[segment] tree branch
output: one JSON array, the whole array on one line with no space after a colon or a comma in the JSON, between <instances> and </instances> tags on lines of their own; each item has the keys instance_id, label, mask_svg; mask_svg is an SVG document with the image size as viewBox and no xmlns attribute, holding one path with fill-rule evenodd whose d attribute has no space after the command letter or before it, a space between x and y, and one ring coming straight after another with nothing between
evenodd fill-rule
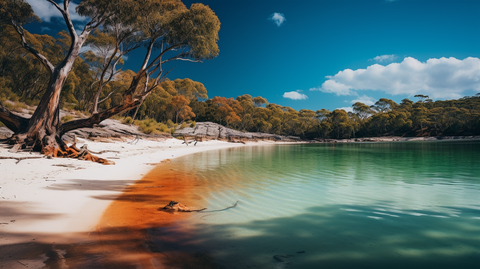
<instances>
[{"instance_id":1,"label":"tree branch","mask_svg":"<svg viewBox=\"0 0 480 269\"><path fill-rule=\"evenodd\" d=\"M63 9L57 4L52 0L46 0L49 2L57 8L62 14L62 16L63 16L70 34L72 41L72 46L74 43L78 36L77 35L74 27L70 17L68 8L69 6L70 0L65 0L64 3L64 7Z\"/></svg>"},{"instance_id":2,"label":"tree branch","mask_svg":"<svg viewBox=\"0 0 480 269\"><path fill-rule=\"evenodd\" d=\"M98 100L98 104L99 104L107 100L115 91L114 89L113 91L112 91L103 99L99 101Z\"/></svg>"},{"instance_id":3,"label":"tree branch","mask_svg":"<svg viewBox=\"0 0 480 269\"><path fill-rule=\"evenodd\" d=\"M12 113L5 107L1 101L0 102L0 120L7 128L16 133L24 128L28 125L29 119L16 115Z\"/></svg>"},{"instance_id":4,"label":"tree branch","mask_svg":"<svg viewBox=\"0 0 480 269\"><path fill-rule=\"evenodd\" d=\"M50 76L53 74L54 67L52 63L44 56L28 44L27 44L25 36L23 27L12 20L12 24L19 35L21 39L21 46L34 55L42 64L47 70L48 71Z\"/></svg>"},{"instance_id":5,"label":"tree branch","mask_svg":"<svg viewBox=\"0 0 480 269\"><path fill-rule=\"evenodd\" d=\"M181 45L175 45L168 48L163 51L152 61L148 67L145 68L148 69L152 67L157 61L159 61L166 52L173 50L179 47L184 46L184 44L179 44Z\"/></svg>"},{"instance_id":6,"label":"tree branch","mask_svg":"<svg viewBox=\"0 0 480 269\"><path fill-rule=\"evenodd\" d=\"M152 50L153 50L154 40L150 40L148 47L146 57L145 55L144 61L140 70L144 70L150 68L148 67L147 66L148 62L150 58Z\"/></svg>"},{"instance_id":7,"label":"tree branch","mask_svg":"<svg viewBox=\"0 0 480 269\"><path fill-rule=\"evenodd\" d=\"M111 108L98 113L94 114L90 117L85 119L81 119L67 122L61 125L57 132L60 137L67 132L73 130L80 128L88 127L92 127L97 124L104 120L109 118L114 115L134 108L142 104L142 100L136 99L129 102L125 102L121 104Z\"/></svg>"},{"instance_id":8,"label":"tree branch","mask_svg":"<svg viewBox=\"0 0 480 269\"><path fill-rule=\"evenodd\" d=\"M162 64L170 61L177 60L192 62L198 63L202 63L202 61L200 60L196 60L185 58L180 57L182 56L176 56L171 58L170 58L161 62Z\"/></svg>"}]
</instances>

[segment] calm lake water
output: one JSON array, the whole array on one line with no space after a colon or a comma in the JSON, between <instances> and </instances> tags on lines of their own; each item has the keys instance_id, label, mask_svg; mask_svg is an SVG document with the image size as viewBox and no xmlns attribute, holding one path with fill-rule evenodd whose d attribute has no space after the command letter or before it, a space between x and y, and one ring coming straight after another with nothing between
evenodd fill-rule
<instances>
[{"instance_id":1,"label":"calm lake water","mask_svg":"<svg viewBox=\"0 0 480 269\"><path fill-rule=\"evenodd\" d=\"M188 222L178 223L177 227L164 228L160 231L151 230L152 235L168 234L180 226L188 226L194 233L182 237L174 243L159 246L165 248L176 248L211 255L222 268L480 268L480 141L448 141L435 142L337 144L291 145L246 147L199 153L174 160L173 164L195 176L199 182L208 183L209 191L204 194L209 210L222 209L238 202L237 206L227 210L215 212L193 213ZM165 244L158 240L156 244Z\"/></svg>"}]
</instances>

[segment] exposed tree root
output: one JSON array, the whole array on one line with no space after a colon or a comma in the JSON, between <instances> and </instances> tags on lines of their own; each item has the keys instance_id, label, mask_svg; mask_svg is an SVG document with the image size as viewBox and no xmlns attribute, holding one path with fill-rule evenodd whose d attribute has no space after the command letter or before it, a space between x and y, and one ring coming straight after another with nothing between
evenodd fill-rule
<instances>
[{"instance_id":1,"label":"exposed tree root","mask_svg":"<svg viewBox=\"0 0 480 269\"><path fill-rule=\"evenodd\" d=\"M87 145L83 145L79 150L76 146L75 144L69 147L65 147L65 150L56 147L51 150L42 149L41 153L42 153L46 156L52 157L69 158L76 158L80 160L84 160L89 161L100 163L106 165L111 165L115 164L114 162L109 160L92 155L90 151L88 150Z\"/></svg>"},{"instance_id":2,"label":"exposed tree root","mask_svg":"<svg viewBox=\"0 0 480 269\"><path fill-rule=\"evenodd\" d=\"M45 137L42 139L30 139L25 135L23 136L13 136L5 141L1 142L11 144L10 152L15 153L19 151L39 151L45 156L39 157L0 157L0 159L16 159L17 163L25 159L31 159L47 157L48 158L73 158L100 163L106 165L111 165L116 164L112 161L98 157L92 154L100 154L108 152L112 152L119 153L119 151L107 150L96 152L88 151L87 145L83 145L80 149L76 147L76 137L73 145L69 146L61 139L57 136L51 137Z\"/></svg>"}]
</instances>

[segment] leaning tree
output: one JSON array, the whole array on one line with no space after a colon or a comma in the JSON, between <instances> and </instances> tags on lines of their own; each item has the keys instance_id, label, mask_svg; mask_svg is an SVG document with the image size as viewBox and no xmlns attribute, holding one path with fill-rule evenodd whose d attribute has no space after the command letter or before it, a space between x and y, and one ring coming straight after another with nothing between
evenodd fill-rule
<instances>
[{"instance_id":1,"label":"leaning tree","mask_svg":"<svg viewBox=\"0 0 480 269\"><path fill-rule=\"evenodd\" d=\"M69 147L62 139L63 134L74 129L93 126L114 115L138 107L159 84L168 72L164 72L162 64L174 60L182 60L199 61L212 58L218 55L218 34L220 23L217 17L209 7L201 4L193 4L189 9L179 0L139 0L135 1L125 0L86 0L81 2L76 9L79 15L88 17L89 21L84 27L81 33L77 34L69 12L70 0L65 0L61 6L52 0L46 0L56 8L62 15L70 35L71 45L64 59L55 66L43 55L28 44L23 26L28 23L40 21L29 4L22 0L0 0L0 24L8 24L13 26L18 34L19 42L23 48L41 62L50 75L46 90L31 118L22 117L10 111L0 102L0 120L5 126L13 131L14 135L8 139L14 150L23 149L31 149L53 157L78 157L80 151L74 146ZM123 99L121 103L102 111L96 110L90 117L64 123L60 122L60 96L65 82L82 47L90 33L97 28L109 31L116 40L116 54L111 57L112 64L118 57L119 49L123 42L134 40L143 44L145 48L143 61L141 66L123 93ZM89 159L101 161L93 155ZM140 34L141 38L131 38Z\"/></svg>"}]
</instances>

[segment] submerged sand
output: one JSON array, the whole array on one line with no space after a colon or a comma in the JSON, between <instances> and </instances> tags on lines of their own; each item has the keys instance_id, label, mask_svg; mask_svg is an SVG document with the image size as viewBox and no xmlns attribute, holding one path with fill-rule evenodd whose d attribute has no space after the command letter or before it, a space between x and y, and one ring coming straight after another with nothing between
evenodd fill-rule
<instances>
[{"instance_id":1,"label":"submerged sand","mask_svg":"<svg viewBox=\"0 0 480 269\"><path fill-rule=\"evenodd\" d=\"M200 142L195 146L187 146L177 139L170 139L163 141L141 140L134 144L124 142L102 143L85 140L80 140L78 146L85 142L92 151L110 150L99 156L115 161L116 165L106 166L95 163L73 159L26 159L19 162L14 159L0 159L0 268L135 268L140 265L144 268L156 268L160 263L160 257L153 257L145 244L145 227L168 225L184 215L156 211L158 207L179 198L186 204L201 207L202 201L188 189L191 187L188 177L177 171L166 170L160 172L156 169L149 173L161 161L197 152L244 145L217 141ZM10 153L5 146L0 146L0 157L42 157L35 153ZM144 175L163 174L161 183L157 182L158 176L148 176L140 180ZM158 195L157 186L162 186L162 192Z\"/></svg>"}]
</instances>

